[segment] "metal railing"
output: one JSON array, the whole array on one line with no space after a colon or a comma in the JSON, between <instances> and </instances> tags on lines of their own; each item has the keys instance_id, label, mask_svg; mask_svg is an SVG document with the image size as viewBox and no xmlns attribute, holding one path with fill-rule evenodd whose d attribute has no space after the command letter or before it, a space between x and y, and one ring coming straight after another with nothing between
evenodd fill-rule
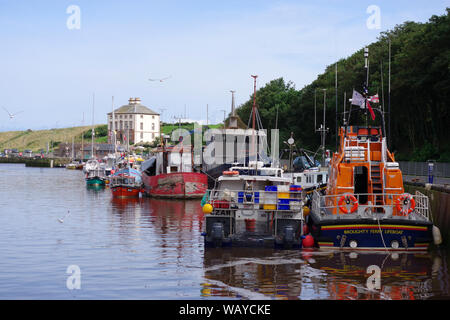
<instances>
[{"instance_id":1,"label":"metal railing","mask_svg":"<svg viewBox=\"0 0 450 320\"><path fill-rule=\"evenodd\" d=\"M207 202L211 204L214 208L219 210L242 209L253 209L269 211L300 211L303 206L303 200L307 193L303 191L260 191L250 190L246 191L242 190L225 190L207 190Z\"/></svg>"},{"instance_id":2,"label":"metal railing","mask_svg":"<svg viewBox=\"0 0 450 320\"><path fill-rule=\"evenodd\" d=\"M428 163L426 162L399 161L398 161L398 162L402 171L403 175L407 175L428 176ZM436 162L434 165L433 175L436 177L450 177L450 163L444 163Z\"/></svg>"},{"instance_id":3,"label":"metal railing","mask_svg":"<svg viewBox=\"0 0 450 320\"><path fill-rule=\"evenodd\" d=\"M358 203L356 207L353 200L350 204L345 201L341 201L341 205L339 205L341 198L350 194L326 195L321 195L315 190L312 200L312 210L324 218L329 218L329 216L355 218L355 217L376 218L381 215L386 218L391 217L402 219L429 220L429 201L428 197L422 194L411 195L415 202L415 206L411 213L404 213L400 212L399 207L406 212L411 204L406 205L399 199L405 194L381 193L375 193L353 194ZM382 205L376 203L382 201ZM344 210L348 211L345 214Z\"/></svg>"}]
</instances>

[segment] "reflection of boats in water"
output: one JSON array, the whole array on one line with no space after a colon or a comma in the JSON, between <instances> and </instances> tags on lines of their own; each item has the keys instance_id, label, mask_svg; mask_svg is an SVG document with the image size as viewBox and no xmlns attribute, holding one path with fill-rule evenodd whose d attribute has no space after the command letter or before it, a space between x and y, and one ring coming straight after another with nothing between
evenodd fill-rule
<instances>
[{"instance_id":1,"label":"reflection of boats in water","mask_svg":"<svg viewBox=\"0 0 450 320\"><path fill-rule=\"evenodd\" d=\"M305 263L299 258L298 251L280 251L272 249L262 248L256 251L249 248L218 248L214 250L205 250L204 257L204 276L205 280L202 284L201 295L204 297L230 297L244 299L265 299L269 298L282 299L298 299L302 289L301 278L299 278L299 271Z\"/></svg>"},{"instance_id":2,"label":"reflection of boats in water","mask_svg":"<svg viewBox=\"0 0 450 320\"><path fill-rule=\"evenodd\" d=\"M203 266L205 280L202 284L201 294L205 297L228 297L244 299L291 299L364 300L419 300L442 296L449 297L447 281L439 279L439 274L448 274L440 255L427 253L408 253L394 252L378 253L335 251L324 252L311 249L303 249L300 255L298 251L280 251L269 249L252 250L248 248L219 248L215 250L205 250ZM370 277L374 275L373 271L369 271L368 266L380 268L380 287L369 288Z\"/></svg>"},{"instance_id":3,"label":"reflection of boats in water","mask_svg":"<svg viewBox=\"0 0 450 320\"><path fill-rule=\"evenodd\" d=\"M157 225L162 233L189 231L190 234L184 232L184 234L192 239L195 237L199 237L200 242L200 233L202 225L203 215L199 200L179 200L171 199L173 200L161 199L148 199L144 198L145 211L149 212L153 224Z\"/></svg>"},{"instance_id":4,"label":"reflection of boats in water","mask_svg":"<svg viewBox=\"0 0 450 320\"><path fill-rule=\"evenodd\" d=\"M99 191L105 191L104 185L94 184L86 184L86 189L89 190L98 192Z\"/></svg>"},{"instance_id":5,"label":"reflection of boats in water","mask_svg":"<svg viewBox=\"0 0 450 320\"><path fill-rule=\"evenodd\" d=\"M310 265L326 273L326 285L329 295L328 299L372 299L405 300L425 299L433 296L432 272L440 268L441 259L428 253L417 253L395 252L386 253L340 252L333 251L326 255L312 255L313 261ZM377 276L370 267L379 268L379 287L374 289L368 289L369 276Z\"/></svg>"}]
</instances>

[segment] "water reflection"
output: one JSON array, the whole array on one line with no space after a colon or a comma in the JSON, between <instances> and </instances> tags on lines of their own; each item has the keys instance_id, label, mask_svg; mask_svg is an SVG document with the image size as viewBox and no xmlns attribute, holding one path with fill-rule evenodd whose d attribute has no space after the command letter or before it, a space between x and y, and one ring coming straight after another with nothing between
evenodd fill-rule
<instances>
[{"instance_id":1,"label":"water reflection","mask_svg":"<svg viewBox=\"0 0 450 320\"><path fill-rule=\"evenodd\" d=\"M101 193L105 192L106 187L105 186L97 185L86 185L86 189L91 192L94 193Z\"/></svg>"},{"instance_id":2,"label":"water reflection","mask_svg":"<svg viewBox=\"0 0 450 320\"><path fill-rule=\"evenodd\" d=\"M204 254L204 276L206 281L202 285L201 295L205 297L212 296L218 296L231 298L262 299L266 298L287 299L295 299L300 295L302 288L300 271L305 263L301 258L298 251L278 251L269 249L233 248L223 248L225 249L213 248L211 250L207 249Z\"/></svg>"},{"instance_id":3,"label":"water reflection","mask_svg":"<svg viewBox=\"0 0 450 320\"><path fill-rule=\"evenodd\" d=\"M206 297L213 296L240 298L303 299L323 299L342 300L363 299L412 300L448 296L448 273L445 252L421 253L373 253L304 251L285 251L234 249L218 249L206 250L204 256L204 276L206 281L202 285L201 295ZM380 288L370 288L367 282L372 274L367 268L374 265L381 269Z\"/></svg>"},{"instance_id":4,"label":"water reflection","mask_svg":"<svg viewBox=\"0 0 450 320\"><path fill-rule=\"evenodd\" d=\"M320 270L325 271L327 275L327 289L329 293L329 299L381 299L404 300L425 299L432 296L431 271L429 267L433 262L433 257L428 253L419 254L409 253L355 253L334 252L326 256L318 256L310 266L316 267ZM374 273L367 268L370 266L377 266L381 269L380 276L380 286L379 290L370 290L367 281L370 281L369 277Z\"/></svg>"},{"instance_id":5,"label":"water reflection","mask_svg":"<svg viewBox=\"0 0 450 320\"><path fill-rule=\"evenodd\" d=\"M233 299L448 299L450 282L448 269L449 251L438 250L425 254L403 254L395 255L360 253L334 253L311 250L234 249L204 249L202 233L203 214L198 200L180 201L148 198L132 199L114 199L108 187L87 188L82 172L44 168L27 168L23 165L0 165L0 195L0 204L4 211L0 216L0 298L15 299L40 299L44 291L48 299L73 299L74 293L66 288L67 265L78 264L82 270L82 289L75 293L77 298L91 299L196 299L225 297ZM369 291L365 285L369 275L366 271L369 265L381 266L381 290ZM62 223L58 222L70 209L70 213Z\"/></svg>"}]
</instances>

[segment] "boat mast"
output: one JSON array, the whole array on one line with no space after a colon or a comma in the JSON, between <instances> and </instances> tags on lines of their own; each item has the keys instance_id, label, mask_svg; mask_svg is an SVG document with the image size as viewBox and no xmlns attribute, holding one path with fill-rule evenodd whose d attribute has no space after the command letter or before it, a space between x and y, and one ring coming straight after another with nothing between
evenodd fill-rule
<instances>
[{"instance_id":1,"label":"boat mast","mask_svg":"<svg viewBox=\"0 0 450 320\"><path fill-rule=\"evenodd\" d=\"M83 162L84 158L84 133L82 130L81 139L82 137L81 148L82 157L81 161ZM82 128L84 125L84 113L83 111Z\"/></svg>"},{"instance_id":2,"label":"boat mast","mask_svg":"<svg viewBox=\"0 0 450 320\"><path fill-rule=\"evenodd\" d=\"M91 138L91 158L94 158L94 137L95 133L94 126L94 117L95 99L95 93L93 93L93 99L92 116L92 121Z\"/></svg>"},{"instance_id":3,"label":"boat mast","mask_svg":"<svg viewBox=\"0 0 450 320\"><path fill-rule=\"evenodd\" d=\"M366 126L368 129L368 108L367 104L368 92L368 88L369 70L369 63L368 59L369 55L369 48L365 46L364 51L365 64L366 74L366 79L364 91L365 102L366 120Z\"/></svg>"},{"instance_id":4,"label":"boat mast","mask_svg":"<svg viewBox=\"0 0 450 320\"><path fill-rule=\"evenodd\" d=\"M323 163L325 167L325 150L326 126L326 90L328 89L323 89L324 91L324 102L323 117L323 121L322 140L322 145L323 159Z\"/></svg>"},{"instance_id":5,"label":"boat mast","mask_svg":"<svg viewBox=\"0 0 450 320\"><path fill-rule=\"evenodd\" d=\"M114 96L112 96L112 123L111 128L112 132L112 140L114 143L114 158L116 158L117 149L116 137L115 120L114 103Z\"/></svg>"},{"instance_id":6,"label":"boat mast","mask_svg":"<svg viewBox=\"0 0 450 320\"><path fill-rule=\"evenodd\" d=\"M254 93L253 98L252 117L252 138L251 151L251 155L254 155L255 153L255 126L256 108L256 80L258 76L259 75L252 75L250 76L254 78ZM257 160L257 155L256 157L256 162Z\"/></svg>"},{"instance_id":7,"label":"boat mast","mask_svg":"<svg viewBox=\"0 0 450 320\"><path fill-rule=\"evenodd\" d=\"M336 125L335 131L335 135L336 151L337 153L338 147L338 72L337 63L336 61L335 68L335 98L336 102L335 107L335 127Z\"/></svg>"},{"instance_id":8,"label":"boat mast","mask_svg":"<svg viewBox=\"0 0 450 320\"><path fill-rule=\"evenodd\" d=\"M391 83L391 42L389 37L388 42L389 51L388 74L388 143L389 147L391 143L391 124L390 107L390 103Z\"/></svg>"}]
</instances>

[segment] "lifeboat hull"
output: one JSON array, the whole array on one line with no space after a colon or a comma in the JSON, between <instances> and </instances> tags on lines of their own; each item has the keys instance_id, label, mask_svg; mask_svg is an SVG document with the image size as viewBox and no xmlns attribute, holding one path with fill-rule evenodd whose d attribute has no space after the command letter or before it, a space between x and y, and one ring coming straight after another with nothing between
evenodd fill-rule
<instances>
[{"instance_id":1,"label":"lifeboat hull","mask_svg":"<svg viewBox=\"0 0 450 320\"><path fill-rule=\"evenodd\" d=\"M348 221L327 223L323 221L319 224L312 224L310 229L317 245L321 248L328 248L358 250L420 251L426 251L433 240L432 235L432 223L409 223L405 220L399 221L392 220L388 221L380 221L380 223L371 219L354 221L346 220Z\"/></svg>"},{"instance_id":2,"label":"lifeboat hull","mask_svg":"<svg viewBox=\"0 0 450 320\"><path fill-rule=\"evenodd\" d=\"M182 172L163 174L153 176L149 176L145 172L142 174L142 178L144 185L144 192L147 196L163 198L184 199L202 198L206 191L208 184L207 175L202 173L188 172Z\"/></svg>"}]
</instances>

